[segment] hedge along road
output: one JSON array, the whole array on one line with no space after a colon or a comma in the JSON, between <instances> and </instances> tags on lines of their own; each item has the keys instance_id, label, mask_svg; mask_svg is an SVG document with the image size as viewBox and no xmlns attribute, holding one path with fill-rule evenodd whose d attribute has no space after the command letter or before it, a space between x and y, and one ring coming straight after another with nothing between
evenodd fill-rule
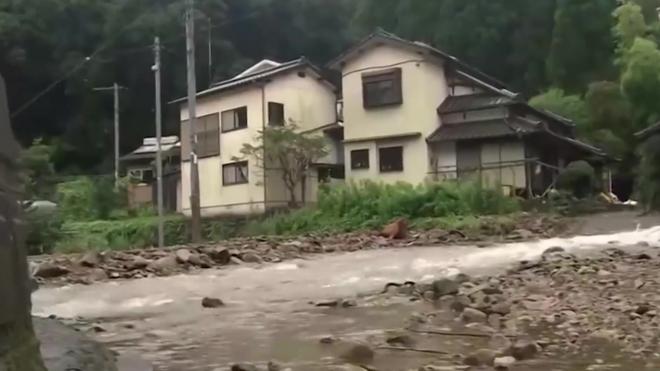
<instances>
[{"instance_id":1,"label":"hedge along road","mask_svg":"<svg viewBox=\"0 0 660 371\"><path fill-rule=\"evenodd\" d=\"M204 271L200 274L103 283L86 286L77 285L54 288L42 288L33 294L33 313L40 316L55 315L66 318L80 317L100 323L104 331L97 334L98 339L119 351L137 351L156 365L158 370L212 370L239 361L262 363L275 359L296 369L323 370L318 360L334 355L318 344L318 339L328 334L361 338L380 330L401 327L404 319L416 308L403 302L371 302L360 299L359 307L348 309L318 309L309 303L338 298L350 298L380 291L387 282L424 281L461 272L473 275L498 273L517 261L537 258L549 247L560 246L570 252L587 253L608 247L614 242L630 246L641 242L656 243L660 240L660 226L648 229L605 235L581 236L565 239L552 239L529 243L506 244L486 249L471 247L436 247L365 251L349 254L321 256L311 260L299 260L263 266L244 266L223 270ZM199 303L205 296L221 298L227 306L217 309L203 309ZM406 362L404 357L379 360L391 366L393 362Z\"/></svg>"}]
</instances>

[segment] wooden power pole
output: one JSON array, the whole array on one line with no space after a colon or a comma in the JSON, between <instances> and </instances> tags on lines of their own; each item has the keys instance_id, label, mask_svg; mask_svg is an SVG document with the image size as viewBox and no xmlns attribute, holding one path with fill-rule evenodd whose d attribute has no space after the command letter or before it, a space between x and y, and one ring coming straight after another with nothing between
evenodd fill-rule
<instances>
[{"instance_id":1,"label":"wooden power pole","mask_svg":"<svg viewBox=\"0 0 660 371\"><path fill-rule=\"evenodd\" d=\"M164 215L163 198L163 175L162 152L162 119L161 96L161 69L160 46L160 41L159 37L155 37L154 44L154 54L155 60L153 68L155 80L155 107L156 129L157 150L156 155L157 191L158 228L158 244L159 248L163 248L165 244L164 237L164 223L163 219Z\"/></svg>"},{"instance_id":2,"label":"wooden power pole","mask_svg":"<svg viewBox=\"0 0 660 371\"><path fill-rule=\"evenodd\" d=\"M195 62L194 29L194 0L187 0L186 25L187 77L188 97L188 121L190 136L186 139L189 140L190 156L190 196L191 218L191 226L192 242L201 242L201 217L199 191L199 180L197 151L196 114L196 85Z\"/></svg>"}]
</instances>

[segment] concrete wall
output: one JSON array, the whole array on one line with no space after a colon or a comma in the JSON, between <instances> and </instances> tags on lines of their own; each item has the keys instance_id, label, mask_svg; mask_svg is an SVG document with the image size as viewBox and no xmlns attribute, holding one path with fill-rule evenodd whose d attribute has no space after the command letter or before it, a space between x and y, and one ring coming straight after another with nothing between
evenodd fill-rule
<instances>
[{"instance_id":1,"label":"concrete wall","mask_svg":"<svg viewBox=\"0 0 660 371\"><path fill-rule=\"evenodd\" d=\"M369 179L387 182L405 181L415 184L425 180L429 172L429 152L425 140L441 123L435 110L448 94L444 70L439 60L429 60L414 52L386 45L373 48L347 63L342 72L343 76L344 124L346 174L347 180L356 180ZM362 73L388 69L394 66L402 69L402 86L403 104L394 106L366 109L363 104L362 87ZM404 171L396 173L379 173L377 148L392 145L404 145ZM370 168L366 170L351 170L350 165L350 152L356 149L370 149ZM382 141L362 139L378 136L394 136L417 131L421 136L417 138Z\"/></svg>"},{"instance_id":2,"label":"concrete wall","mask_svg":"<svg viewBox=\"0 0 660 371\"><path fill-rule=\"evenodd\" d=\"M198 99L197 112L198 117L244 106L248 109L248 128L224 133L220 132L220 156L199 159L200 187L200 202L203 216L211 216L231 214L254 214L263 213L267 208L284 206L289 199L282 190L284 186L275 171L264 170L262 164L258 163L256 158L247 158L249 184L222 185L222 165L235 162L234 157L242 157L240 151L244 143L255 143L256 138L267 122L268 102L272 102L284 104L285 120L292 120L304 131L311 130L336 121L335 95L333 89L328 83L318 80L310 70L301 75L294 71L287 74L277 76L263 86L252 84L244 88L211 95ZM183 162L182 167L182 210L186 215L190 215L189 197L190 169L189 162ZM188 116L187 108L185 104L181 108L181 122L187 120ZM315 196L315 189L310 195Z\"/></svg>"}]
</instances>

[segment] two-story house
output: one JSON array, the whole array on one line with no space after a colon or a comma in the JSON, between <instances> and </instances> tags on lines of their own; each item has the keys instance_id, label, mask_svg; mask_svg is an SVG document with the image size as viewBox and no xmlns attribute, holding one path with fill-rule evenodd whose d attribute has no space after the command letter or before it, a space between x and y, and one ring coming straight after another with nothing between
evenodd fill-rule
<instances>
[{"instance_id":1,"label":"two-story house","mask_svg":"<svg viewBox=\"0 0 660 371\"><path fill-rule=\"evenodd\" d=\"M479 178L485 184L502 187L505 192L523 194L540 193L552 185L558 170L573 160L587 158L599 164L607 157L603 152L574 138L574 128L571 122L554 114L534 109L516 94L508 90L504 84L449 55L424 43L408 41L380 30L355 45L328 65L342 74L344 138L347 180L368 179L385 182L406 182L418 184L428 180Z\"/></svg>"},{"instance_id":2,"label":"two-story house","mask_svg":"<svg viewBox=\"0 0 660 371\"><path fill-rule=\"evenodd\" d=\"M316 133L327 136L330 153L322 162L329 166L341 163L343 154L339 155L341 142L341 128L337 123L335 86L323 77L318 69L303 57L286 63L263 60L231 79L217 83L210 88L197 94L197 108L196 132L198 140L197 151L200 186L200 205L203 216L262 213L270 209L287 206L289 196L277 168L266 168L254 158L243 158L241 151L245 143L253 143L260 132L269 125L283 125L292 121L303 131ZM180 103L182 158L181 176L182 192L182 212L190 216L190 160L188 112L186 100L182 98L173 102ZM305 192L305 200L314 200L318 179L315 174L311 174Z\"/></svg>"}]
</instances>

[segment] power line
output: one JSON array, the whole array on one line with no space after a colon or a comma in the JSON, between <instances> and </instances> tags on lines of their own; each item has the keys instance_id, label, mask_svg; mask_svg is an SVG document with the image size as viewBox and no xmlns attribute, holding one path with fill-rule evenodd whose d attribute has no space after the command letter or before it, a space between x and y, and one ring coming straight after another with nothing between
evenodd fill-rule
<instances>
[{"instance_id":1,"label":"power line","mask_svg":"<svg viewBox=\"0 0 660 371\"><path fill-rule=\"evenodd\" d=\"M51 91L61 83L67 80L86 65L94 61L94 58L122 35L130 28L134 26L139 17L137 17L134 22L126 26L109 39L93 52L70 70L49 85L23 104L10 115L12 119L19 115L41 98ZM217 23L209 23L209 29L214 29L243 21L253 17L266 10L266 6L262 8L251 12L240 17ZM117 50L113 54L119 55L135 53L154 49L152 44L142 46ZM161 45L169 44L186 38L184 33L171 38L161 41Z\"/></svg>"}]
</instances>

